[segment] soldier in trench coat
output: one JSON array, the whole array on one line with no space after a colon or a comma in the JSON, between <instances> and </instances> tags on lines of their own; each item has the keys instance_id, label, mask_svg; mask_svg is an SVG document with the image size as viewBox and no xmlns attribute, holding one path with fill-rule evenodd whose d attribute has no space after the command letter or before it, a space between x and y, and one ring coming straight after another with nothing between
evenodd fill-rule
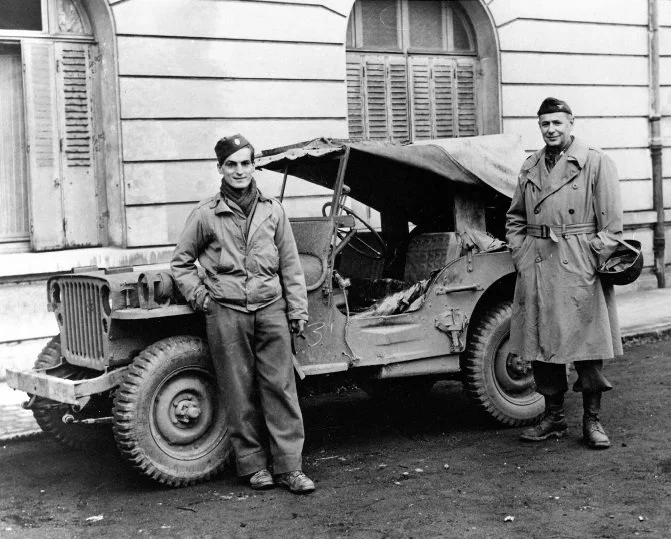
<instances>
[{"instance_id":1,"label":"soldier in trench coat","mask_svg":"<svg viewBox=\"0 0 671 539\"><path fill-rule=\"evenodd\" d=\"M522 167L507 218L507 237L517 271L510 339L510 353L531 362L537 391L545 397L546 412L539 424L524 431L521 436L522 440L535 441L561 437L567 433L563 402L567 390L566 365L573 362L579 377L572 389L583 393L583 438L590 448L608 448L610 442L599 419L601 393L612 388L602 371L603 361L622 354L622 348L613 289L600 281L596 268L612 254L622 233L622 212L618 176L613 162L603 152L572 136L573 116L570 107L563 101L548 97L538 110L539 126L546 146L528 157Z\"/></svg>"}]
</instances>

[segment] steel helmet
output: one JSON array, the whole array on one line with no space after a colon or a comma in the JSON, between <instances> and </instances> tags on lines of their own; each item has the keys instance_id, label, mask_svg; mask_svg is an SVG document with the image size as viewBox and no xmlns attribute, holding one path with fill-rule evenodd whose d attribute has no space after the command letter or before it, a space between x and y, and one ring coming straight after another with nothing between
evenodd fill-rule
<instances>
[{"instance_id":1,"label":"steel helmet","mask_svg":"<svg viewBox=\"0 0 671 539\"><path fill-rule=\"evenodd\" d=\"M597 270L602 281L607 284L620 285L625 285L634 282L639 276L643 267L643 258L640 242L632 239L622 240L618 240L619 244L611 255Z\"/></svg>"}]
</instances>

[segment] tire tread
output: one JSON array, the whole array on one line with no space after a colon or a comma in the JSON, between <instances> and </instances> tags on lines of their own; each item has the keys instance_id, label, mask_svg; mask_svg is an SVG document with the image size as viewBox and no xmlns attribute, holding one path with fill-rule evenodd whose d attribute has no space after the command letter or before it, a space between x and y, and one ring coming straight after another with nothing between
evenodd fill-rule
<instances>
[{"instance_id":1,"label":"tire tread","mask_svg":"<svg viewBox=\"0 0 671 539\"><path fill-rule=\"evenodd\" d=\"M226 458L218 465L206 472L184 477L171 475L157 468L140 444L138 428L141 423L138 413L138 406L143 387L143 383L155 368L173 354L181 352L195 345L202 354L209 354L207 346L202 339L190 336L174 336L155 343L144 350L134 359L124 380L115 395L113 411L114 420L113 427L114 436L120 453L137 471L153 480L171 487L183 487L209 480L221 472L226 464Z\"/></svg>"},{"instance_id":2,"label":"tire tread","mask_svg":"<svg viewBox=\"0 0 671 539\"><path fill-rule=\"evenodd\" d=\"M507 300L490 307L478 321L470 337L465 357L462 361L462 371L464 378L464 388L466 393L480 410L501 424L512 427L526 426L536 422L537 417L525 419L512 417L499 408L487 392L486 381L483 374L483 362L491 333L502 324L505 324L511 315L512 301Z\"/></svg>"}]
</instances>

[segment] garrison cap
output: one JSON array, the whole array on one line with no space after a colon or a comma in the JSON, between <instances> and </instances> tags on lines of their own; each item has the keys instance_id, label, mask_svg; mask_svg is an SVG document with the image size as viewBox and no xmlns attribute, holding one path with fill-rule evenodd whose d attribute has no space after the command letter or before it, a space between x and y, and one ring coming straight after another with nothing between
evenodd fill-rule
<instances>
[{"instance_id":1,"label":"garrison cap","mask_svg":"<svg viewBox=\"0 0 671 539\"><path fill-rule=\"evenodd\" d=\"M563 112L572 115L572 111L568 104L564 101L553 97L548 97L544 99L537 113L537 116L542 116L540 115L559 112Z\"/></svg>"},{"instance_id":2,"label":"garrison cap","mask_svg":"<svg viewBox=\"0 0 671 539\"><path fill-rule=\"evenodd\" d=\"M238 133L231 136L223 137L217 141L214 149L217 157L218 163L222 164L228 156L247 146L251 147L251 143L241 134Z\"/></svg>"}]
</instances>

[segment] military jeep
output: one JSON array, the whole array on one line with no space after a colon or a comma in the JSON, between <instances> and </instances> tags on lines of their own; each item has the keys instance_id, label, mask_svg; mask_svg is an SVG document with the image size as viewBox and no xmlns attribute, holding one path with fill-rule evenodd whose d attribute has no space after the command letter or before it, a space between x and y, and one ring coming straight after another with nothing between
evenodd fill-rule
<instances>
[{"instance_id":1,"label":"military jeep","mask_svg":"<svg viewBox=\"0 0 671 539\"><path fill-rule=\"evenodd\" d=\"M282 199L289 184L308 180L326 196L291 221L306 279L310 318L304 338L294 338L294 364L299 386L324 377L348 377L374 396L386 396L399 387L425 392L437 379L459 379L477 407L502 425L521 426L534 422L543 410L543 399L535 391L529 365L507 354L515 271L509 251L502 240L505 213L523 155L516 139L496 135L463 139L436 140L402 146L378 142L356 142L322 139L261 152L256 167L275 172ZM56 317L61 333L44 348L31 371L7 370L8 385L30 394L28 404L41 428L68 446L81 448L112 434L123 457L142 474L166 485L183 486L210 479L226 465L231 449L201 314L194 312L179 292L167 266L136 268L84 268L48 279L48 306Z\"/></svg>"}]
</instances>

